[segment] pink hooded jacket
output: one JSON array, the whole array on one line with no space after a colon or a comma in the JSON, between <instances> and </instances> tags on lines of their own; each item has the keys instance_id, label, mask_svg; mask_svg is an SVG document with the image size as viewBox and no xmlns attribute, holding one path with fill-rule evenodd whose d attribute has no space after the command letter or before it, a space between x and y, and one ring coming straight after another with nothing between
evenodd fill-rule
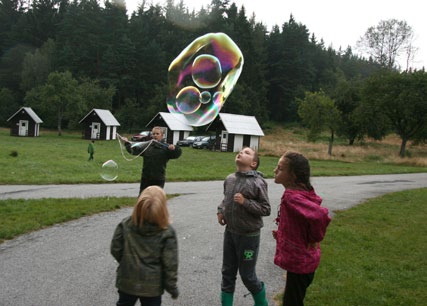
<instances>
[{"instance_id":1,"label":"pink hooded jacket","mask_svg":"<svg viewBox=\"0 0 427 306\"><path fill-rule=\"evenodd\" d=\"M276 253L274 259L274 263L287 271L299 274L306 274L315 272L320 262L320 247L319 242L323 240L327 227L331 220L328 214L328 209L320 206L322 200L314 191L292 190L286 189L281 199L280 210L280 215L278 219L279 224L276 238L277 242L276 247Z\"/></svg>"}]
</instances>

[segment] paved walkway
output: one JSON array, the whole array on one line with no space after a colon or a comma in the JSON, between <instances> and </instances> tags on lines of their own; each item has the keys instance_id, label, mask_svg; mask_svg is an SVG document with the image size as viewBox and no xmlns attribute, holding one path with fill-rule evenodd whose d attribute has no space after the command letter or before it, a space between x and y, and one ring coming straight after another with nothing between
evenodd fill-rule
<instances>
[{"instance_id":1,"label":"paved walkway","mask_svg":"<svg viewBox=\"0 0 427 306\"><path fill-rule=\"evenodd\" d=\"M114 286L116 264L109 253L109 246L114 228L120 220L131 213L131 207L114 212L104 213L61 224L23 236L0 245L0 306L71 306L114 305L117 298L116 290ZM216 208L222 197L222 181L203 182L166 183L166 193L178 193L182 195L169 201L169 206L179 241L179 286L181 294L178 300L172 301L167 293L163 297L163 305L202 306L220 305L219 298L221 274L222 236L224 228L216 223ZM360 176L342 177L314 177L312 182L318 192L324 199L323 205L331 210L346 209L367 199L386 193L400 190L427 187L427 173L420 174ZM58 198L75 197L88 198L98 196L136 196L140 184L116 184L82 185L14 186L0 185L0 199L17 198L38 198L49 197ZM276 227L273 222L283 189L281 185L276 185L272 180L268 180L270 200L272 205L272 215L264 219L265 226L262 232L260 253L257 270L258 276L266 283L269 305L275 305L272 297L284 287L283 271L273 264L275 243L271 236L271 230ZM247 293L239 278L235 296L235 306L253 305L251 296L243 297Z\"/></svg>"}]
</instances>

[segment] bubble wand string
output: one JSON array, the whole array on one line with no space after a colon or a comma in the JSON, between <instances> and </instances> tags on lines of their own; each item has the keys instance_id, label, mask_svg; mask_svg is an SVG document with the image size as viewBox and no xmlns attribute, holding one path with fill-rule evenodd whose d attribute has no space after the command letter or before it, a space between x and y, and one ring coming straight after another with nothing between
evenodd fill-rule
<instances>
[{"instance_id":1,"label":"bubble wand string","mask_svg":"<svg viewBox=\"0 0 427 306\"><path fill-rule=\"evenodd\" d=\"M149 141L149 143L146 148L145 148L138 154L135 157L131 158L127 158L124 154L124 149L121 141L123 138L120 134L116 133L119 144L122 157L127 161L132 161L139 157L150 147L154 140L153 139ZM134 144L137 142L132 143ZM131 143L133 142L129 142Z\"/></svg>"},{"instance_id":2,"label":"bubble wand string","mask_svg":"<svg viewBox=\"0 0 427 306\"><path fill-rule=\"evenodd\" d=\"M168 148L169 144L160 142L154 139L151 139L148 143L147 147L145 148L138 154L134 157L129 159L124 154L124 149L122 144L121 141L123 138L120 134L116 133L119 144L122 157L127 161L132 161L139 157L154 143L156 143L164 147ZM130 142L132 145L133 146L139 143L137 142Z\"/></svg>"}]
</instances>

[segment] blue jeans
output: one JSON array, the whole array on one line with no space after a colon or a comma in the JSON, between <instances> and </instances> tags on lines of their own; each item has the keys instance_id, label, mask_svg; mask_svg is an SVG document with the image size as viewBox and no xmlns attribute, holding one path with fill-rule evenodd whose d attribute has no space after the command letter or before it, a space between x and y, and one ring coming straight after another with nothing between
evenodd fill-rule
<instances>
[{"instance_id":1,"label":"blue jeans","mask_svg":"<svg viewBox=\"0 0 427 306\"><path fill-rule=\"evenodd\" d=\"M231 293L235 291L235 285L237 273L238 271L245 286L252 294L256 294L262 290L262 284L258 278L255 271L260 241L260 235L249 236L232 233L226 229L224 233L223 258L222 271L222 276L221 291Z\"/></svg>"},{"instance_id":2,"label":"blue jeans","mask_svg":"<svg viewBox=\"0 0 427 306\"><path fill-rule=\"evenodd\" d=\"M160 306L161 304L161 296L151 297L140 297L128 294L125 293L119 290L118 292L119 294L119 299L117 303L115 304L118 306L133 306L137 303L138 298L142 306Z\"/></svg>"}]
</instances>

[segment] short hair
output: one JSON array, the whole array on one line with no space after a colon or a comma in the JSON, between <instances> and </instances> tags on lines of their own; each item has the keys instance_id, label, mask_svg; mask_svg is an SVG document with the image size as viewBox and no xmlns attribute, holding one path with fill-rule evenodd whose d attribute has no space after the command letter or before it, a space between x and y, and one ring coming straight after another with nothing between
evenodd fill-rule
<instances>
[{"instance_id":1,"label":"short hair","mask_svg":"<svg viewBox=\"0 0 427 306\"><path fill-rule=\"evenodd\" d=\"M158 126L154 126L152 129L152 130L156 130L160 131L162 135L164 135L164 131L162 127Z\"/></svg>"},{"instance_id":2,"label":"short hair","mask_svg":"<svg viewBox=\"0 0 427 306\"><path fill-rule=\"evenodd\" d=\"M150 186L145 188L138 198L133 210L132 217L132 222L137 226L142 227L146 221L151 224L155 224L164 229L168 228L169 222L169 213L166 205L168 200L164 191L161 187L157 186Z\"/></svg>"},{"instance_id":3,"label":"short hair","mask_svg":"<svg viewBox=\"0 0 427 306\"><path fill-rule=\"evenodd\" d=\"M286 161L288 166L288 170L295 175L295 184L303 187L308 190L314 190L310 182L310 165L308 160L306 157L299 153L291 151L286 151L283 156Z\"/></svg>"}]
</instances>

